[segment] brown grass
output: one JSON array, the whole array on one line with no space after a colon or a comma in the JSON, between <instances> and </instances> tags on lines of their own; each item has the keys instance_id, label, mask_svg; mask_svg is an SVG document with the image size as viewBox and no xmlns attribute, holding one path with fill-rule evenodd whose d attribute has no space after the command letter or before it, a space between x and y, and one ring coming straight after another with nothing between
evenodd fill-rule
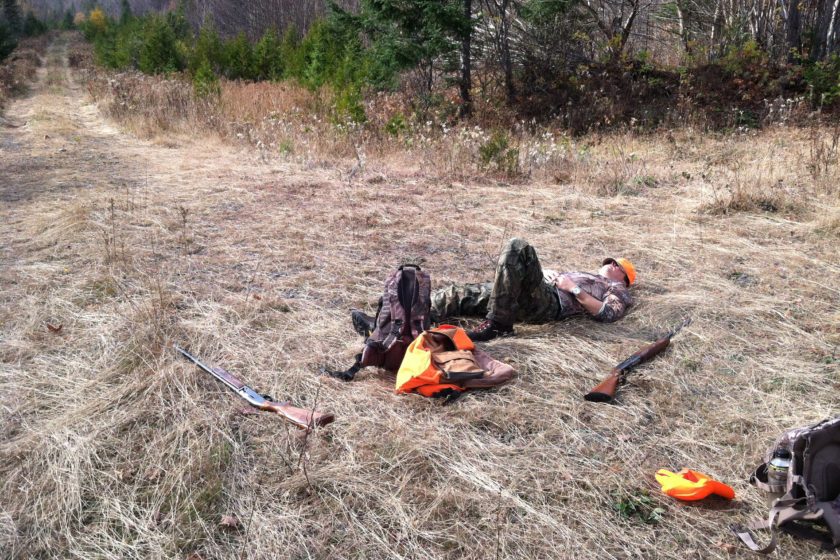
<instances>
[{"instance_id":1,"label":"brown grass","mask_svg":"<svg viewBox=\"0 0 840 560\"><path fill-rule=\"evenodd\" d=\"M840 294L837 289L837 198L808 179L813 132L781 128L750 135L716 136L681 129L659 136L620 134L570 139L555 131L513 133L516 145L554 146L551 158L513 181L480 170L468 137L487 133L469 128L386 141L355 130L343 136L329 124L287 129L295 150L284 155L217 142L203 133L234 128L201 128L185 95L148 82L143 88L174 105L180 118L153 130L155 143L114 130L70 88L57 95L40 82L34 97L11 106L11 118L44 112L27 130L0 131L1 139L27 147L0 160L0 198L0 507L0 549L10 558L729 558L735 542L727 526L765 513L764 501L745 481L778 431L836 414ZM350 384L316 376L318 365L347 366L362 342L352 332L347 310L374 302L386 273L403 257L423 255L435 285L490 279L497 249L514 234L531 240L546 266L591 270L604 255L627 255L640 271L636 306L624 320L609 326L582 319L541 326L517 326L517 336L488 343L487 351L515 366L519 376L507 387L466 396L450 408L420 397L395 396L390 376L370 369ZM243 416L235 396L170 351L172 341L239 375L261 391L336 413L336 423L307 437L269 416ZM635 372L614 406L583 402L582 395L615 364L687 314L695 320L664 355ZM735 503L679 504L659 494L652 475L659 467L700 469L736 487ZM748 189L781 183L794 210L705 212L737 178ZM119 118L135 132L167 114L145 105ZM783 536L780 550L787 559L813 558L819 546ZM276 107L307 107L308 95L292 87ZM605 191L602 182L619 162L621 188ZM219 526L223 515L236 516L238 529ZM104 113L114 115L113 99L99 97ZM359 164L348 137L367 158ZM321 118L303 114L283 125ZM264 96L259 111L276 102Z\"/></svg>"}]
</instances>

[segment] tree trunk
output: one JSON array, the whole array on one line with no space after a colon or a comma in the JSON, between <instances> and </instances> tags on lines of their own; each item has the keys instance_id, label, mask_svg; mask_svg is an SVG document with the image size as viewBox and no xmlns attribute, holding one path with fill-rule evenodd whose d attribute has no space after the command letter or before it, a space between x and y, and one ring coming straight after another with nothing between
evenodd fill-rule
<instances>
[{"instance_id":1,"label":"tree trunk","mask_svg":"<svg viewBox=\"0 0 840 560\"><path fill-rule=\"evenodd\" d=\"M459 113L462 118L469 116L472 112L471 89L472 85L471 76L471 58L472 14L472 0L464 0L464 14L465 18L468 23L468 28L462 40L461 59L461 71L460 90L461 104Z\"/></svg>"},{"instance_id":2,"label":"tree trunk","mask_svg":"<svg viewBox=\"0 0 840 560\"><path fill-rule=\"evenodd\" d=\"M633 0L631 5L632 9L627 19L622 26L619 45L615 52L613 53L615 62L619 61L624 52L633 27L634 22L639 10L640 4L638 0Z\"/></svg>"},{"instance_id":3,"label":"tree trunk","mask_svg":"<svg viewBox=\"0 0 840 560\"><path fill-rule=\"evenodd\" d=\"M500 6L500 50L505 80L505 84L507 101L509 105L513 103L515 99L515 86L513 80L513 68L510 47L509 37L510 21L508 12L510 0L503 0Z\"/></svg>"},{"instance_id":4,"label":"tree trunk","mask_svg":"<svg viewBox=\"0 0 840 560\"><path fill-rule=\"evenodd\" d=\"M818 0L815 21L815 27L813 35L812 44L810 50L810 56L813 61L820 60L825 56L825 43L828 32L827 30L830 17L831 6L827 0Z\"/></svg>"},{"instance_id":5,"label":"tree trunk","mask_svg":"<svg viewBox=\"0 0 840 560\"><path fill-rule=\"evenodd\" d=\"M714 59L719 53L716 43L721 40L722 30L722 0L717 0L715 4L715 8L711 33L709 58Z\"/></svg>"},{"instance_id":6,"label":"tree trunk","mask_svg":"<svg viewBox=\"0 0 840 560\"><path fill-rule=\"evenodd\" d=\"M691 56L692 52L688 30L685 20L684 12L680 6L681 2L679 1L675 3L678 19L678 29L680 37L681 38L686 55Z\"/></svg>"},{"instance_id":7,"label":"tree trunk","mask_svg":"<svg viewBox=\"0 0 840 560\"><path fill-rule=\"evenodd\" d=\"M838 9L840 6L840 0L834 0L830 21L827 29L825 45L825 54L826 56L830 55L834 47L836 30Z\"/></svg>"},{"instance_id":8,"label":"tree trunk","mask_svg":"<svg viewBox=\"0 0 840 560\"><path fill-rule=\"evenodd\" d=\"M790 4L788 8L787 18L785 23L786 27L786 37L787 57L788 61L793 62L794 60L801 51L801 28L799 4L799 0L790 0Z\"/></svg>"}]
</instances>

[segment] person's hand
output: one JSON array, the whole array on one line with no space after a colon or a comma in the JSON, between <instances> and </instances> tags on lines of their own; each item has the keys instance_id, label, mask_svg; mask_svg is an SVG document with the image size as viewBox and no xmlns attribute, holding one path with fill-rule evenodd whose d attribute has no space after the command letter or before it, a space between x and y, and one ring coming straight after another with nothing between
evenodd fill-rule
<instances>
[{"instance_id":1,"label":"person's hand","mask_svg":"<svg viewBox=\"0 0 840 560\"><path fill-rule=\"evenodd\" d=\"M569 277L565 276L559 276L555 281L555 286L561 290L568 292L570 292L576 285Z\"/></svg>"},{"instance_id":2,"label":"person's hand","mask_svg":"<svg viewBox=\"0 0 840 560\"><path fill-rule=\"evenodd\" d=\"M550 283L555 285L556 287L557 283L558 278L559 279L561 275L559 272L553 271L549 272L546 276L546 280Z\"/></svg>"}]
</instances>

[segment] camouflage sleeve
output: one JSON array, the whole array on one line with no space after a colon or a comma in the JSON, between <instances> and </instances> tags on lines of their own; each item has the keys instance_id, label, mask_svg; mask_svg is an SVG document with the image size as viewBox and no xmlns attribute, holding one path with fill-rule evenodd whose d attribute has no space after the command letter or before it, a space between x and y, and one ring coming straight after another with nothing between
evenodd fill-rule
<instances>
[{"instance_id":1,"label":"camouflage sleeve","mask_svg":"<svg viewBox=\"0 0 840 560\"><path fill-rule=\"evenodd\" d=\"M598 314L593 317L600 322L613 322L621 318L625 315L627 308L631 306L633 302L628 290L622 286L618 285L614 285L606 292L601 309Z\"/></svg>"}]
</instances>

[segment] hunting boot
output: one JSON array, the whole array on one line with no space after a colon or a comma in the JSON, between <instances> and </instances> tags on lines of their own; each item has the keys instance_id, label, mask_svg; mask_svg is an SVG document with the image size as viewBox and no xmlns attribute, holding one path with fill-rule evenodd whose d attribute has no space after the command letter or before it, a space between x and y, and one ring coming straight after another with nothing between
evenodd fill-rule
<instances>
[{"instance_id":1,"label":"hunting boot","mask_svg":"<svg viewBox=\"0 0 840 560\"><path fill-rule=\"evenodd\" d=\"M479 325L473 330L467 332L467 334L473 342L485 342L501 336L507 336L513 334L513 329L512 325L506 325L493 320L494 319L487 319Z\"/></svg>"},{"instance_id":2,"label":"hunting boot","mask_svg":"<svg viewBox=\"0 0 840 560\"><path fill-rule=\"evenodd\" d=\"M351 317L354 329L361 337L368 338L375 328L375 318L370 316L359 310L351 310Z\"/></svg>"}]
</instances>

